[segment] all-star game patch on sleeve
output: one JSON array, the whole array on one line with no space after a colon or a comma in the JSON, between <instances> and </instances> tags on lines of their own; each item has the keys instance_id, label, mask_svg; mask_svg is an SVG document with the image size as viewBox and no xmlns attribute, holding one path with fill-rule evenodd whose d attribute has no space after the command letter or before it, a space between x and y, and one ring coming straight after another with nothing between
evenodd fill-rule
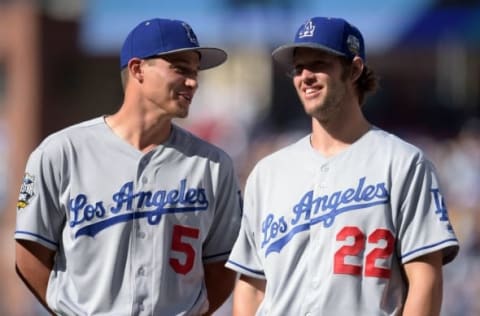
<instances>
[{"instance_id":1,"label":"all-star game patch on sleeve","mask_svg":"<svg viewBox=\"0 0 480 316\"><path fill-rule=\"evenodd\" d=\"M54 166L59 162L51 158L45 147L42 147L37 149L31 154L27 163L25 174L21 184L17 205L17 215L15 237L17 239L25 239L37 242L53 250L57 249L65 219L65 215L59 210L58 195L58 177L56 177Z\"/></svg>"}]
</instances>

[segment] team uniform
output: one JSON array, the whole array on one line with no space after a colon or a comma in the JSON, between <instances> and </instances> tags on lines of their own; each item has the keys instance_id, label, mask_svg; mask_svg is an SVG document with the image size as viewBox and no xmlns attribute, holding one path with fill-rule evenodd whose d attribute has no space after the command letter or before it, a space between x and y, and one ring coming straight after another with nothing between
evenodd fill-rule
<instances>
[{"instance_id":1,"label":"team uniform","mask_svg":"<svg viewBox=\"0 0 480 316\"><path fill-rule=\"evenodd\" d=\"M15 238L34 241L57 252L47 291L47 301L50 308L60 315L199 315L208 309L207 293L203 279L204 275L203 264L227 259L240 227L241 215L240 191L231 160L224 152L174 125L169 140L147 153L143 153L121 139L107 126L102 116L67 128L48 137L31 155L28 161L17 208L17 223Z\"/></svg>"},{"instance_id":2,"label":"team uniform","mask_svg":"<svg viewBox=\"0 0 480 316\"><path fill-rule=\"evenodd\" d=\"M331 158L325 158L311 147L309 136L266 157L257 164L248 179L245 190L244 211L240 233L226 266L244 275L267 280L264 300L257 311L258 315L399 315L406 296L407 286L401 271L401 265L427 253L442 250L444 265L454 259L458 251L458 242L449 220L433 165L419 149L378 128L373 128L345 150Z\"/></svg>"}]
</instances>

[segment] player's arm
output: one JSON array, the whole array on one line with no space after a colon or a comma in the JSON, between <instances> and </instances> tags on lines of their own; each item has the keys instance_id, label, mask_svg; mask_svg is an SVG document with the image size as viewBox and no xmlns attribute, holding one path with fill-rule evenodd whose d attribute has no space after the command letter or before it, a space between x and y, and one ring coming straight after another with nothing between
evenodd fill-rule
<instances>
[{"instance_id":1,"label":"player's arm","mask_svg":"<svg viewBox=\"0 0 480 316\"><path fill-rule=\"evenodd\" d=\"M225 260L220 262L209 263L204 265L205 279L206 286L208 299L209 303L209 309L206 315L210 315L217 309L225 302L232 292L234 287L236 276L235 272L225 267Z\"/></svg>"},{"instance_id":2,"label":"player's arm","mask_svg":"<svg viewBox=\"0 0 480 316\"><path fill-rule=\"evenodd\" d=\"M432 253L422 256L404 264L404 268L408 284L408 292L403 312L403 316L408 316L412 315L421 316L434 316L440 314L442 299L443 287L442 264L442 251L437 251Z\"/></svg>"},{"instance_id":3,"label":"player's arm","mask_svg":"<svg viewBox=\"0 0 480 316\"><path fill-rule=\"evenodd\" d=\"M241 275L237 282L234 290L233 303L233 316L251 316L255 314L264 297L266 282L265 280L250 277L245 275Z\"/></svg>"},{"instance_id":4,"label":"player's arm","mask_svg":"<svg viewBox=\"0 0 480 316\"><path fill-rule=\"evenodd\" d=\"M46 294L49 277L54 261L55 251L54 251L34 242L26 240L17 240L15 245L16 261L16 272L28 288L46 309L53 315L55 314L48 308L46 301Z\"/></svg>"}]
</instances>

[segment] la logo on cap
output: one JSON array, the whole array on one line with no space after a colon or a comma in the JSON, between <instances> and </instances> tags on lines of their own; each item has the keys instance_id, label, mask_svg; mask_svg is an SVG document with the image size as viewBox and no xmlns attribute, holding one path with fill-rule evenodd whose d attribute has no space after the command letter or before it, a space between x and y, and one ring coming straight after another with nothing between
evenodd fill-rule
<instances>
[{"instance_id":1,"label":"la logo on cap","mask_svg":"<svg viewBox=\"0 0 480 316\"><path fill-rule=\"evenodd\" d=\"M308 20L304 25L304 26L303 30L299 33L298 37L301 38L308 37L312 37L314 34L315 26L311 20Z\"/></svg>"},{"instance_id":2,"label":"la logo on cap","mask_svg":"<svg viewBox=\"0 0 480 316\"><path fill-rule=\"evenodd\" d=\"M184 27L187 34L188 39L189 37L190 42L198 46L199 44L197 38L192 29L187 23L183 22L182 21L182 26Z\"/></svg>"}]
</instances>

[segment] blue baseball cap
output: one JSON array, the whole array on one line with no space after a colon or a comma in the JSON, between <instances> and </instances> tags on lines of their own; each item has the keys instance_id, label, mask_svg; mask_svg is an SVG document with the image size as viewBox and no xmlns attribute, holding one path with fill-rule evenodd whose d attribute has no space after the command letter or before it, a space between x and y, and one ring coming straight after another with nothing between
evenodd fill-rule
<instances>
[{"instance_id":1,"label":"blue baseball cap","mask_svg":"<svg viewBox=\"0 0 480 316\"><path fill-rule=\"evenodd\" d=\"M363 36L359 30L345 20L340 18L318 17L313 17L306 21L297 31L294 39L294 43L283 45L274 50L272 54L274 60L281 64L288 65L293 65L294 49L303 47L316 49L351 59L355 56L359 56L365 61L365 49Z\"/></svg>"},{"instance_id":2,"label":"blue baseball cap","mask_svg":"<svg viewBox=\"0 0 480 316\"><path fill-rule=\"evenodd\" d=\"M201 47L193 30L187 23L179 20L155 18L141 22L127 36L121 49L120 60L120 68L122 69L126 67L131 59L136 57L142 59L156 56L160 56L178 52L195 51L200 54L200 64L199 69L202 70L218 66L226 61L227 57L227 53L222 49L211 47Z\"/></svg>"}]
</instances>

